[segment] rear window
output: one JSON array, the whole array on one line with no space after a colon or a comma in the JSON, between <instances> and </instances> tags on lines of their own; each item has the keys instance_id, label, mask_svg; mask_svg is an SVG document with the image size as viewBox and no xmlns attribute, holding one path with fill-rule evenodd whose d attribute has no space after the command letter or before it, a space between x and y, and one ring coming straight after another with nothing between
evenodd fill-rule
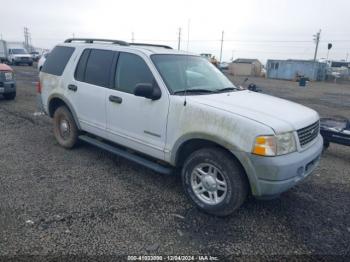
<instances>
[{"instance_id":1,"label":"rear window","mask_svg":"<svg viewBox=\"0 0 350 262\"><path fill-rule=\"evenodd\" d=\"M60 46L56 46L50 53L50 54L47 58L42 69L42 72L59 76L61 76L67 64L75 49L76 48L70 47Z\"/></svg>"},{"instance_id":2,"label":"rear window","mask_svg":"<svg viewBox=\"0 0 350 262\"><path fill-rule=\"evenodd\" d=\"M75 71L75 79L79 81L84 82L95 85L108 88L110 85L111 76L111 72L113 65L113 61L115 53L116 52L108 50L90 49L86 49L82 54L79 61Z\"/></svg>"},{"instance_id":3,"label":"rear window","mask_svg":"<svg viewBox=\"0 0 350 262\"><path fill-rule=\"evenodd\" d=\"M92 49L88 58L85 71L85 82L95 85L103 87L109 87L110 80L110 76L111 68L115 52L107 50Z\"/></svg>"},{"instance_id":4,"label":"rear window","mask_svg":"<svg viewBox=\"0 0 350 262\"><path fill-rule=\"evenodd\" d=\"M85 74L86 65L88 58L90 54L90 49L86 49L81 56L77 66L76 68L75 75L75 79L79 81L84 82Z\"/></svg>"}]
</instances>

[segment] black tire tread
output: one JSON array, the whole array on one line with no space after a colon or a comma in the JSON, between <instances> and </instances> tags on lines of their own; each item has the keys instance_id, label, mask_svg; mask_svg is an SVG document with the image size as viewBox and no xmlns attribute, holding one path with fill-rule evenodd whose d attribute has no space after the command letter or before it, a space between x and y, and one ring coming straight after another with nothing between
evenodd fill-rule
<instances>
[{"instance_id":1,"label":"black tire tread","mask_svg":"<svg viewBox=\"0 0 350 262\"><path fill-rule=\"evenodd\" d=\"M68 108L65 106L59 106L55 111L53 117L53 131L56 139L59 144L63 147L67 149L71 149L72 148L77 144L79 131L72 115ZM71 130L72 134L71 139L67 140L62 139L58 127L59 123L58 122L61 115L62 115L68 120Z\"/></svg>"}]
</instances>

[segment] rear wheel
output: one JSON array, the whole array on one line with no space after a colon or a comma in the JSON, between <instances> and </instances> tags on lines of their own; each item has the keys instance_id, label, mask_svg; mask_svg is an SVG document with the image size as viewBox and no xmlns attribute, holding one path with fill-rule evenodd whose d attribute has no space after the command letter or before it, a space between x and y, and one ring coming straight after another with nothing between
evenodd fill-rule
<instances>
[{"instance_id":1,"label":"rear wheel","mask_svg":"<svg viewBox=\"0 0 350 262\"><path fill-rule=\"evenodd\" d=\"M231 155L222 149L218 148L207 148L196 151L190 155L184 164L182 172L182 179L185 192L193 203L202 210L208 213L219 216L225 216L230 214L240 207L246 199L248 192L248 184L245 173L238 161Z\"/></svg>"},{"instance_id":2,"label":"rear wheel","mask_svg":"<svg viewBox=\"0 0 350 262\"><path fill-rule=\"evenodd\" d=\"M3 94L4 99L8 100L12 100L15 99L16 95L16 92L12 92L14 93L7 93Z\"/></svg>"},{"instance_id":3,"label":"rear wheel","mask_svg":"<svg viewBox=\"0 0 350 262\"><path fill-rule=\"evenodd\" d=\"M58 107L54 113L53 119L54 129L54 134L57 141L61 146L68 149L72 148L76 145L78 138L78 129L71 113L66 106L60 106L62 107Z\"/></svg>"}]
</instances>

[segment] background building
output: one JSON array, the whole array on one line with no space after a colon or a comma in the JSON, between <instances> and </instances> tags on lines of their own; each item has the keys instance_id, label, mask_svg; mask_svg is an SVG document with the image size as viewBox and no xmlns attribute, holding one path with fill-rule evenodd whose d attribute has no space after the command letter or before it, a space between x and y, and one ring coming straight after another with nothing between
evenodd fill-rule
<instances>
[{"instance_id":1,"label":"background building","mask_svg":"<svg viewBox=\"0 0 350 262\"><path fill-rule=\"evenodd\" d=\"M289 59L287 60L268 60L266 66L267 74L267 78L276 79L293 80L297 80L301 75L313 81L322 81L326 79L327 63L315 62L311 60L297 60Z\"/></svg>"},{"instance_id":2,"label":"background building","mask_svg":"<svg viewBox=\"0 0 350 262\"><path fill-rule=\"evenodd\" d=\"M261 74L262 67L263 67L260 61L256 59L244 59L240 58L233 61L229 66L229 73L233 75L246 76L260 76Z\"/></svg>"}]
</instances>

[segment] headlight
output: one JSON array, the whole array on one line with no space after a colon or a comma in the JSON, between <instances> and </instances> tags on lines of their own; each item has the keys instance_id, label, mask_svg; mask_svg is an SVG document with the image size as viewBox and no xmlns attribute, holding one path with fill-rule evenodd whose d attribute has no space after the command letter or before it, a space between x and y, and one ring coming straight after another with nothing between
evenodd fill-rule
<instances>
[{"instance_id":1,"label":"headlight","mask_svg":"<svg viewBox=\"0 0 350 262\"><path fill-rule=\"evenodd\" d=\"M257 155L266 156L271 156L282 155L296 151L296 144L293 132L287 132L289 133L277 134L279 135L265 136L258 136L255 140L255 141L252 152L253 153Z\"/></svg>"}]
</instances>

